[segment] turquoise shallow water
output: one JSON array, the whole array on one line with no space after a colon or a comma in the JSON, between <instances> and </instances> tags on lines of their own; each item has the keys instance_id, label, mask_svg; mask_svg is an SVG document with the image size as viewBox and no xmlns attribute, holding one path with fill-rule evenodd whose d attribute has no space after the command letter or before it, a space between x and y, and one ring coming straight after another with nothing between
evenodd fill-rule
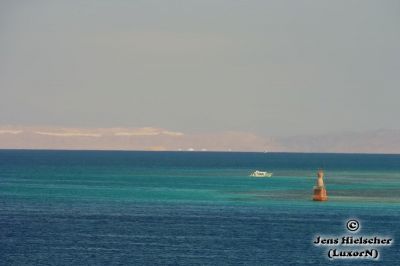
<instances>
[{"instance_id":1,"label":"turquoise shallow water","mask_svg":"<svg viewBox=\"0 0 400 266\"><path fill-rule=\"evenodd\" d=\"M312 240L316 234L346 234L344 226L346 219L355 217L361 221L363 232L369 234L388 235L398 239L400 227L400 155L244 153L128 152L72 151L28 151L2 150L0 154L0 234L2 241L0 256L9 265L43 264L47 265L116 265L120 264L171 265L231 265L318 264L324 263L347 264L363 264L371 261L330 261L326 259L326 250L312 245ZM325 168L329 201L324 203L311 201L316 170L319 166ZM398 244L382 249L381 259L371 263L391 265L397 261ZM273 171L273 178L249 178L249 173L255 169Z\"/></svg>"}]
</instances>

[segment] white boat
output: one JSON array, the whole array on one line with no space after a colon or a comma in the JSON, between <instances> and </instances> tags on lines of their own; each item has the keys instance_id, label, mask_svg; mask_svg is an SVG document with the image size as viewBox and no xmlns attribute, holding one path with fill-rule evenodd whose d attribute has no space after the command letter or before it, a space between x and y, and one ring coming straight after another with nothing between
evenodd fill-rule
<instances>
[{"instance_id":1,"label":"white boat","mask_svg":"<svg viewBox=\"0 0 400 266\"><path fill-rule=\"evenodd\" d=\"M254 171L254 172L250 174L250 176L255 177L271 177L273 173L268 172L264 171L259 171L258 170Z\"/></svg>"}]
</instances>

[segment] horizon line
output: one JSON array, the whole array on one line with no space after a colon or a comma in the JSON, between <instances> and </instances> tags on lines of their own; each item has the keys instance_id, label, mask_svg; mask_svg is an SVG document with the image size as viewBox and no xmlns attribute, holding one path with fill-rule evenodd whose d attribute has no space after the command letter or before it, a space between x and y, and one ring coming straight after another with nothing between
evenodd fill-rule
<instances>
[{"instance_id":1,"label":"horizon line","mask_svg":"<svg viewBox=\"0 0 400 266\"><path fill-rule=\"evenodd\" d=\"M328 154L359 155L400 155L400 153L382 153L376 152L378 153L348 152L312 152L290 151L270 151L266 152L258 151L250 151L238 150L234 151L234 150L230 151L218 150L205 150L207 151L195 150L191 151L185 150L143 150L137 149L139 150L131 149L72 149L42 148L0 148L0 151L70 151L75 152L73 151L79 152L77 151L86 152L135 152L158 153L167 153L171 152L176 153L246 153L269 154Z\"/></svg>"}]
</instances>

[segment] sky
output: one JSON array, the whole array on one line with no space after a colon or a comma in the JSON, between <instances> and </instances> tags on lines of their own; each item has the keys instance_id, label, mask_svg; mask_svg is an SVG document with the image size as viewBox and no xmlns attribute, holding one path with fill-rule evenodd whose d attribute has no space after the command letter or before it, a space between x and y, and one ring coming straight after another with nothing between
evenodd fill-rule
<instances>
[{"instance_id":1,"label":"sky","mask_svg":"<svg viewBox=\"0 0 400 266\"><path fill-rule=\"evenodd\" d=\"M282 137L299 135L328 134L339 132L366 132L381 129L399 129L398 117L400 113L400 1L394 1L214 1L105 1L0 1L0 125L101 128L124 127L132 128L153 127L194 134L228 131L233 132L250 132L257 135Z\"/></svg>"}]
</instances>

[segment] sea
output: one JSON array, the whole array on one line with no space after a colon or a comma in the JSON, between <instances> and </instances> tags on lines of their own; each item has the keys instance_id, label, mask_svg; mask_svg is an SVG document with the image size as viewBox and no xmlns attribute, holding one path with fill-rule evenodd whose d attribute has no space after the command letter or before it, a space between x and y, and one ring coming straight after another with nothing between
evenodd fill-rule
<instances>
[{"instance_id":1,"label":"sea","mask_svg":"<svg viewBox=\"0 0 400 266\"><path fill-rule=\"evenodd\" d=\"M0 265L296 265L400 265L400 155L356 154L269 153L223 152L156 152L134 151L72 151L50 150L0 150ZM317 245L313 242L319 237L338 239L342 236L392 238L391 245L380 246L368 245L343 246L339 245ZM316 173L321 167L324 171L328 202L317 202L312 200L313 187L316 182ZM334 248L338 251L359 252L368 249L377 250L376 258L355 256L328 257ZM250 173L256 170L274 172L271 178L249 177ZM357 220L357 232L348 228L349 220Z\"/></svg>"}]
</instances>

